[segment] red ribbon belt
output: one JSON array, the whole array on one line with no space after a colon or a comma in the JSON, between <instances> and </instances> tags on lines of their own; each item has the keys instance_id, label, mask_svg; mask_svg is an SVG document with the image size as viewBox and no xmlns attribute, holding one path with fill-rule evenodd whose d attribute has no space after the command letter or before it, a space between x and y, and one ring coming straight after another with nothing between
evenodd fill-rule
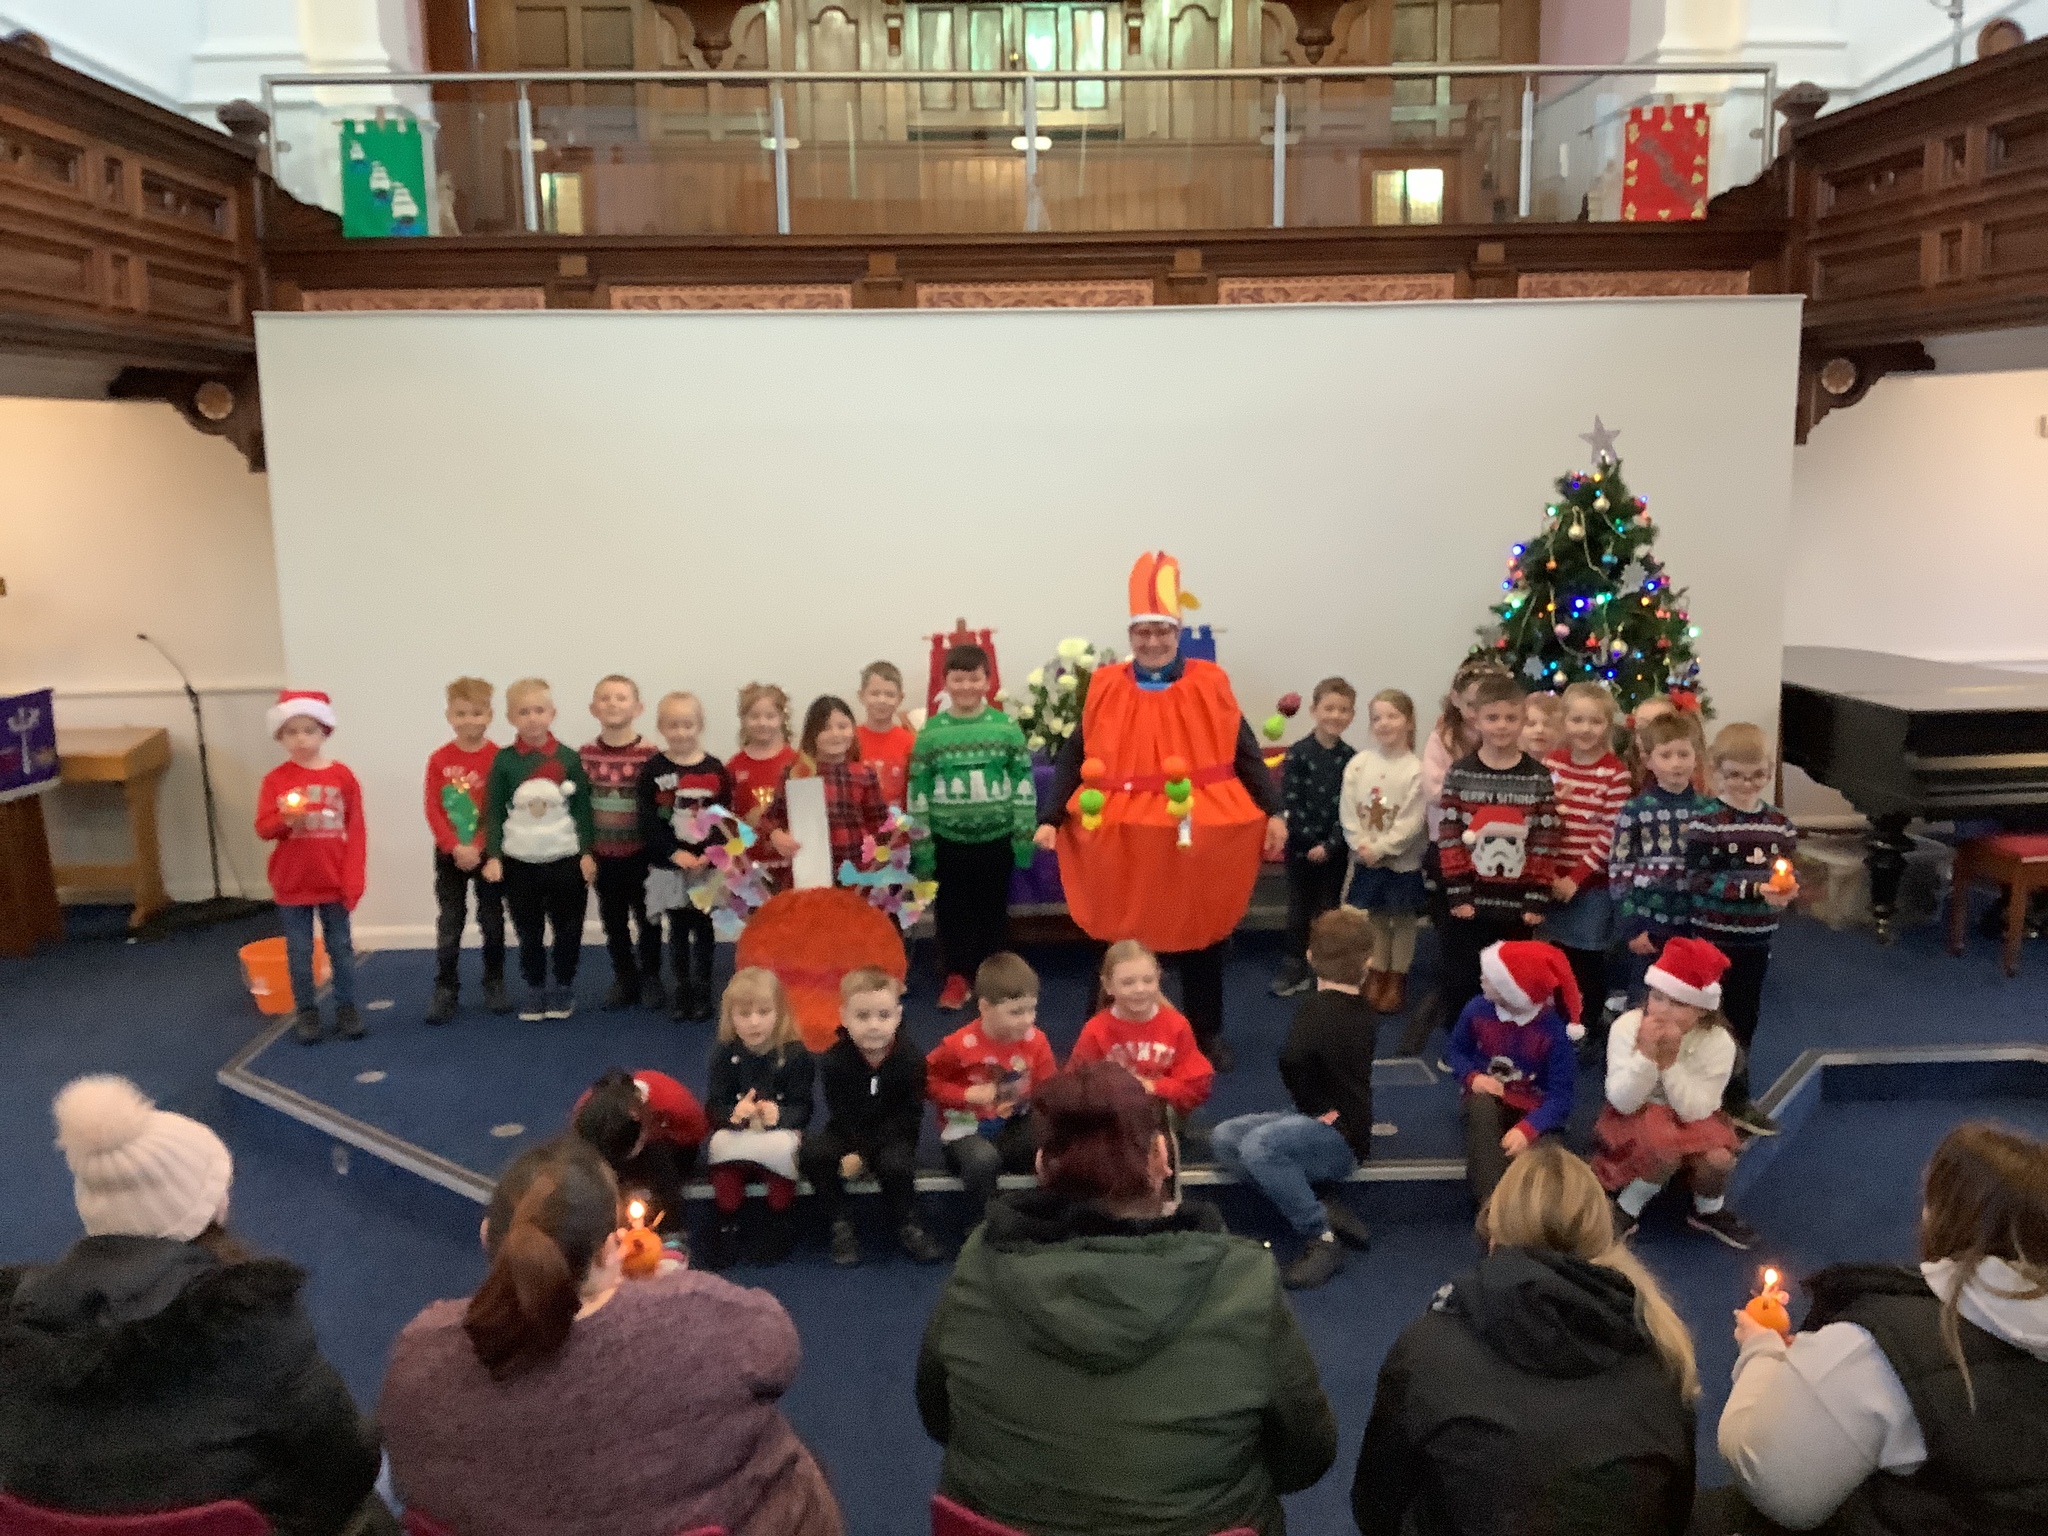
<instances>
[{"instance_id":1,"label":"red ribbon belt","mask_svg":"<svg viewBox=\"0 0 2048 1536\"><path fill-rule=\"evenodd\" d=\"M1136 776L1123 780L1083 786L1099 788L1107 792L1142 793L1163 793L1171 777L1163 772ZM1205 765L1194 769L1186 776L1194 787L1203 787L1234 779L1237 775L1234 762Z\"/></svg>"}]
</instances>

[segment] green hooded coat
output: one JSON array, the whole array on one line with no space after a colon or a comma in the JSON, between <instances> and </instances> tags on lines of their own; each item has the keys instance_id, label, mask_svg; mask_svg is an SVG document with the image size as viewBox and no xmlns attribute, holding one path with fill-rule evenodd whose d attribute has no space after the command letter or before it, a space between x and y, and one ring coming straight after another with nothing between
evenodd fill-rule
<instances>
[{"instance_id":1,"label":"green hooded coat","mask_svg":"<svg viewBox=\"0 0 2048 1536\"><path fill-rule=\"evenodd\" d=\"M1229 1236L1213 1206L1195 1205L1158 1220L1126 1221L1041 1189L998 1201L965 1247L925 1335L916 1382L920 1412L928 1432L946 1447L940 1491L979 1512L1038 1536L1205 1536L1242 1526L1280 1536L1286 1525L1278 1496L1313 1484L1334 1460L1337 1429L1312 1358L1287 1304L1271 1254L1254 1241Z\"/></svg>"}]
</instances>

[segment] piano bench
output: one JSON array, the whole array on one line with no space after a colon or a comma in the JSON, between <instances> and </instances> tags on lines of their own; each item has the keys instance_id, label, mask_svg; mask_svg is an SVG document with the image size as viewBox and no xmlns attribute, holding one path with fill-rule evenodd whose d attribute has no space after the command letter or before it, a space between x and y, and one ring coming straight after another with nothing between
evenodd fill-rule
<instances>
[{"instance_id":1,"label":"piano bench","mask_svg":"<svg viewBox=\"0 0 2048 1536\"><path fill-rule=\"evenodd\" d=\"M2048 889L2048 834L2004 833L1965 842L1957 849L1952 869L1949 918L1949 952L1956 957L1962 955L1968 916L1968 890L1973 879L2003 886L2007 893L2007 918L2002 950L2003 967L2008 977L2017 977L2030 897L2034 891Z\"/></svg>"}]
</instances>

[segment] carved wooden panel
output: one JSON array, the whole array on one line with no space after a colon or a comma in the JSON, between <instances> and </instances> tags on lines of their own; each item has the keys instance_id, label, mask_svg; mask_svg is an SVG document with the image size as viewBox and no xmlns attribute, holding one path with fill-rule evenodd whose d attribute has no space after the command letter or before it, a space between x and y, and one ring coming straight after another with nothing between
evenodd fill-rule
<instances>
[{"instance_id":1,"label":"carved wooden panel","mask_svg":"<svg viewBox=\"0 0 2048 1536\"><path fill-rule=\"evenodd\" d=\"M697 285L612 285L608 291L609 306L616 310L687 311L746 310L839 310L853 308L851 284L741 284L723 285L701 284Z\"/></svg>"},{"instance_id":2,"label":"carved wooden panel","mask_svg":"<svg viewBox=\"0 0 2048 1536\"><path fill-rule=\"evenodd\" d=\"M1523 273L1518 276L1516 294L1522 298L1553 298L1740 295L1750 292L1749 273L1738 270L1675 271L1555 272Z\"/></svg>"},{"instance_id":3,"label":"carved wooden panel","mask_svg":"<svg viewBox=\"0 0 2048 1536\"><path fill-rule=\"evenodd\" d=\"M303 310L338 312L457 310L506 311L546 309L546 289L539 287L497 288L448 288L337 289L304 291L300 306Z\"/></svg>"},{"instance_id":4,"label":"carved wooden panel","mask_svg":"<svg viewBox=\"0 0 2048 1536\"><path fill-rule=\"evenodd\" d=\"M1154 288L1150 281L1134 280L1015 282L919 282L916 293L917 307L931 309L1041 308L1148 306L1153 302Z\"/></svg>"},{"instance_id":5,"label":"carved wooden panel","mask_svg":"<svg viewBox=\"0 0 2048 1536\"><path fill-rule=\"evenodd\" d=\"M1453 273L1429 273L1298 277L1222 278L1217 285L1218 304L1345 303L1444 300L1456 297L1456 279Z\"/></svg>"}]
</instances>

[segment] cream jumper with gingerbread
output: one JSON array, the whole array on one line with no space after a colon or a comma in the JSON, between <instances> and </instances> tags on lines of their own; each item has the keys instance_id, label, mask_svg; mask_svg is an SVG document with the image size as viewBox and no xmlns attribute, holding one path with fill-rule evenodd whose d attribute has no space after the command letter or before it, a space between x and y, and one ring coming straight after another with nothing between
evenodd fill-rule
<instances>
[{"instance_id":1,"label":"cream jumper with gingerbread","mask_svg":"<svg viewBox=\"0 0 2048 1536\"><path fill-rule=\"evenodd\" d=\"M1355 857L1361 847L1369 848L1378 856L1378 867L1398 874L1419 870L1426 841L1422 763L1411 750L1389 758L1372 745L1356 752L1346 767L1340 791L1339 814L1345 838Z\"/></svg>"}]
</instances>

